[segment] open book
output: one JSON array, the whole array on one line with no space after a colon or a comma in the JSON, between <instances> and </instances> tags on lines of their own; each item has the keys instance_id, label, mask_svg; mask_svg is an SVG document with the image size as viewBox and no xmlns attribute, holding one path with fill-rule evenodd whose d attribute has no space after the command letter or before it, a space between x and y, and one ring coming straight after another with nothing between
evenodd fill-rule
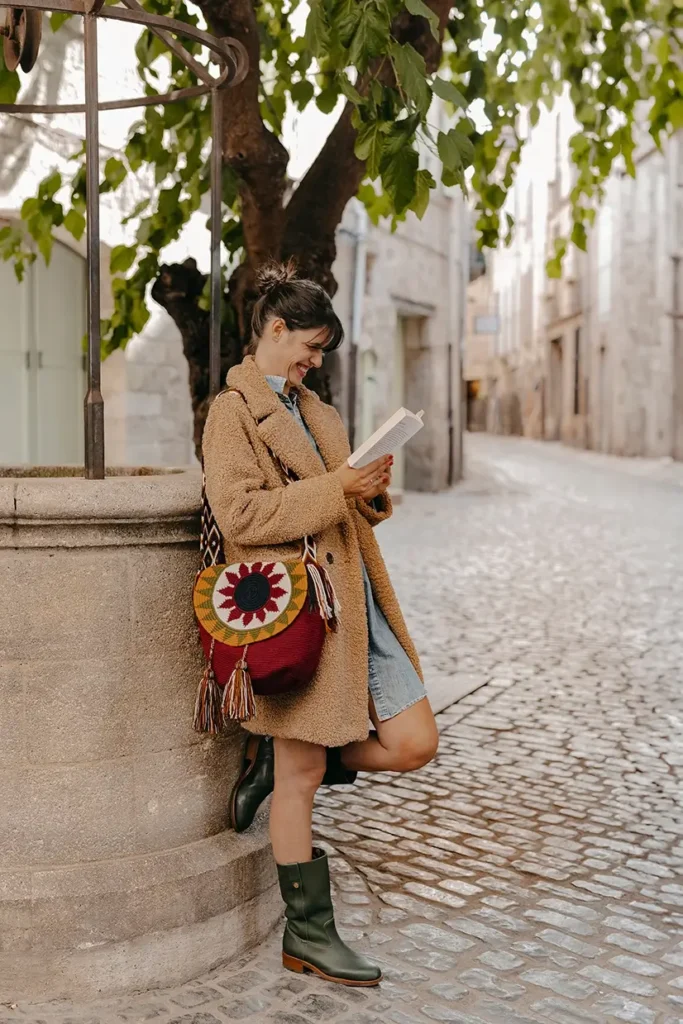
<instances>
[{"instance_id":1,"label":"open book","mask_svg":"<svg viewBox=\"0 0 683 1024\"><path fill-rule=\"evenodd\" d=\"M401 447L423 427L423 411L415 414L404 408L400 408L397 412L384 423L372 436L353 452L348 461L349 466L358 469L363 468L380 457L391 454Z\"/></svg>"}]
</instances>

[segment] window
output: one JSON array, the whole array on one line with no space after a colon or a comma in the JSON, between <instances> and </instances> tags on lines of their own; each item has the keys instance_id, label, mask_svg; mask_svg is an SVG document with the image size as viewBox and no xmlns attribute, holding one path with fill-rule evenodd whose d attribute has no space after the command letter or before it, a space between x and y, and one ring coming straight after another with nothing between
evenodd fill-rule
<instances>
[{"instance_id":1,"label":"window","mask_svg":"<svg viewBox=\"0 0 683 1024\"><path fill-rule=\"evenodd\" d=\"M0 328L0 464L56 465L81 462L83 458L83 397L86 391L81 342L86 329L85 264L81 257L57 242L49 268L40 259L28 268L23 281L18 284L10 263L0 263L0 293L2 297L3 322Z\"/></svg>"}]
</instances>

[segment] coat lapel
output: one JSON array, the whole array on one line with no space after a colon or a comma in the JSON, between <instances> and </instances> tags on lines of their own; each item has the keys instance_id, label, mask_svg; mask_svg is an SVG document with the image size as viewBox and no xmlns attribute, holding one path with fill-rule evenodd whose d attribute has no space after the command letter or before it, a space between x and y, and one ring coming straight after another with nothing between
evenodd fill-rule
<instances>
[{"instance_id":1,"label":"coat lapel","mask_svg":"<svg viewBox=\"0 0 683 1024\"><path fill-rule=\"evenodd\" d=\"M226 383L240 392L256 422L258 434L271 452L301 479L323 475L325 469L302 429L271 388L254 362L253 357L247 356L242 364L231 368ZM311 425L311 430L319 444L319 439Z\"/></svg>"}]
</instances>

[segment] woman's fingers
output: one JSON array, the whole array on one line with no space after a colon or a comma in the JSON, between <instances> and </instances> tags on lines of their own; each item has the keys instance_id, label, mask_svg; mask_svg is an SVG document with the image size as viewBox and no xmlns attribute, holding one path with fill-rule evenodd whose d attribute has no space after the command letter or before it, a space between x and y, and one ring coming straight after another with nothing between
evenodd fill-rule
<instances>
[{"instance_id":1,"label":"woman's fingers","mask_svg":"<svg viewBox=\"0 0 683 1024\"><path fill-rule=\"evenodd\" d=\"M381 476L393 462L393 456L385 456L364 467L361 471L364 480L374 480Z\"/></svg>"}]
</instances>

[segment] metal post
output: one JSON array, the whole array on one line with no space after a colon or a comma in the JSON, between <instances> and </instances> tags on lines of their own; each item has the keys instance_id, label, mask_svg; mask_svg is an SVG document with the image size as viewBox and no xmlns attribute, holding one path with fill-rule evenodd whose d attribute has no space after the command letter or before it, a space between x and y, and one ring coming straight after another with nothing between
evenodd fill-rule
<instances>
[{"instance_id":1,"label":"metal post","mask_svg":"<svg viewBox=\"0 0 683 1024\"><path fill-rule=\"evenodd\" d=\"M211 98L212 110L211 194L211 288L209 357L210 379L210 395L213 398L221 388L221 330L222 308L221 252L222 219L221 215L222 205L222 93L220 89L213 89Z\"/></svg>"},{"instance_id":2,"label":"metal post","mask_svg":"<svg viewBox=\"0 0 683 1024\"><path fill-rule=\"evenodd\" d=\"M99 212L99 151L97 17L95 13L86 13L84 19L86 170L87 265L88 373L88 389L84 403L85 421L85 476L89 479L103 479L105 475L104 436L104 409L101 391L100 326L100 235Z\"/></svg>"}]
</instances>

